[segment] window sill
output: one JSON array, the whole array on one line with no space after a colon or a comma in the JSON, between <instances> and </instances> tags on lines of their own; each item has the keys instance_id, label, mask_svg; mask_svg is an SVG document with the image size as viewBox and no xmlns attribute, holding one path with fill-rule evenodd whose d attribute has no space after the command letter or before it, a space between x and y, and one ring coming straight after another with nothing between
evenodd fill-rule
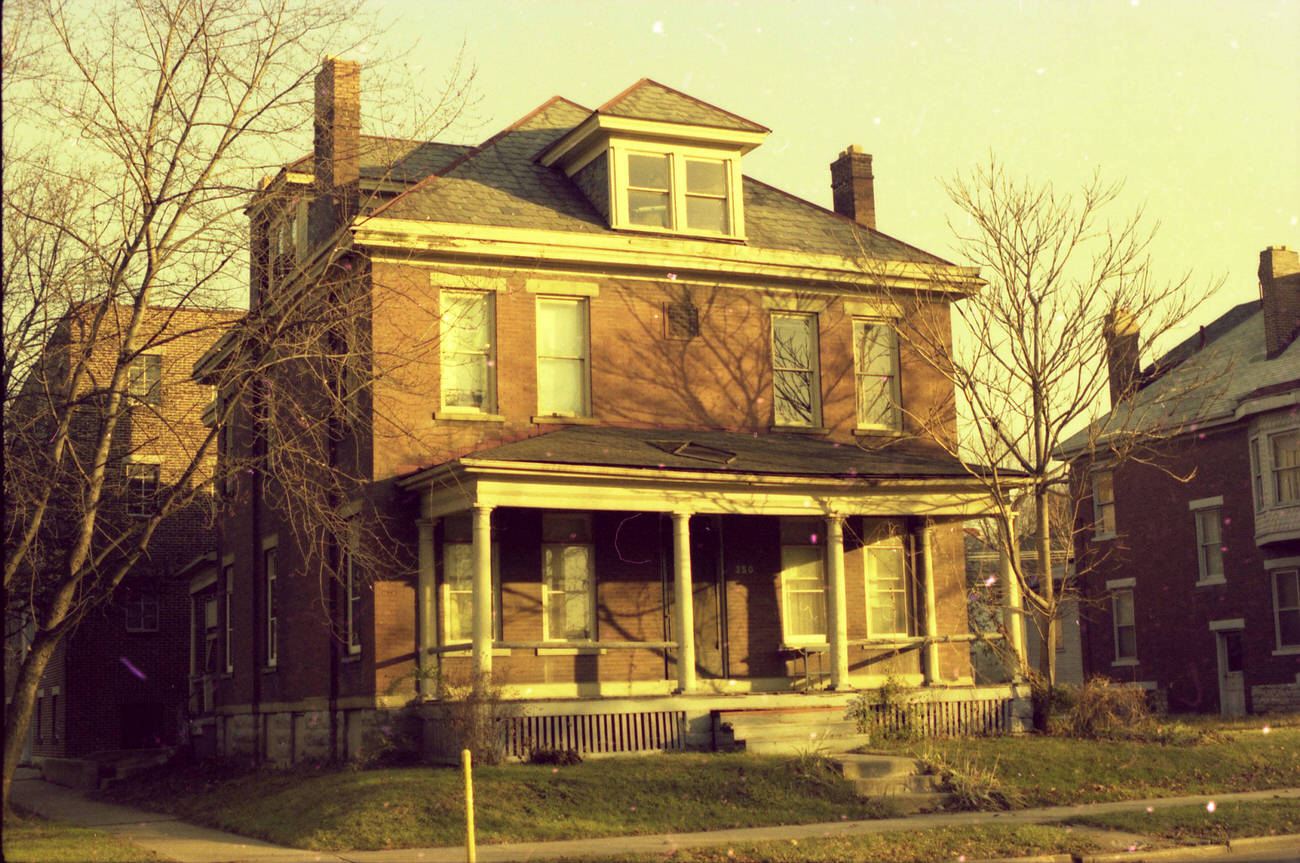
<instances>
[{"instance_id":1,"label":"window sill","mask_svg":"<svg viewBox=\"0 0 1300 863\"><path fill-rule=\"evenodd\" d=\"M499 414L444 411L437 411L430 416L436 421L496 422L501 423L505 422L505 417Z\"/></svg>"},{"instance_id":2,"label":"window sill","mask_svg":"<svg viewBox=\"0 0 1300 863\"><path fill-rule=\"evenodd\" d=\"M773 433L789 433L819 435L826 435L830 433L830 429L822 426L804 426L782 425L773 425L769 427L769 431Z\"/></svg>"},{"instance_id":3,"label":"window sill","mask_svg":"<svg viewBox=\"0 0 1300 863\"><path fill-rule=\"evenodd\" d=\"M783 643L780 650L787 651L802 651L821 652L830 650L828 642L809 642L805 643Z\"/></svg>"},{"instance_id":4,"label":"window sill","mask_svg":"<svg viewBox=\"0 0 1300 863\"><path fill-rule=\"evenodd\" d=\"M1090 538L1089 542L1103 542L1118 539L1118 534L1112 533L1099 533Z\"/></svg>"},{"instance_id":5,"label":"window sill","mask_svg":"<svg viewBox=\"0 0 1300 863\"><path fill-rule=\"evenodd\" d=\"M1271 655L1276 656L1281 656L1300 655L1300 645L1296 645L1292 646L1285 646L1273 651Z\"/></svg>"},{"instance_id":6,"label":"window sill","mask_svg":"<svg viewBox=\"0 0 1300 863\"><path fill-rule=\"evenodd\" d=\"M592 416L569 416L547 415L536 415L530 418L533 424L556 424L579 425L598 425L602 421Z\"/></svg>"},{"instance_id":7,"label":"window sill","mask_svg":"<svg viewBox=\"0 0 1300 863\"><path fill-rule=\"evenodd\" d=\"M904 436L904 432L900 429L896 429L885 427L865 427L863 428L854 428L852 434L856 437L877 437L900 438Z\"/></svg>"},{"instance_id":8,"label":"window sill","mask_svg":"<svg viewBox=\"0 0 1300 863\"><path fill-rule=\"evenodd\" d=\"M359 663L362 657L360 652L355 653L351 653L342 657L340 660L340 664L354 664Z\"/></svg>"},{"instance_id":9,"label":"window sill","mask_svg":"<svg viewBox=\"0 0 1300 863\"><path fill-rule=\"evenodd\" d=\"M443 652L437 655L443 658L449 657L456 658L467 658L472 656L472 649L463 649L465 650L447 651ZM493 648L490 654L494 657L510 657L512 653L511 649L507 648Z\"/></svg>"},{"instance_id":10,"label":"window sill","mask_svg":"<svg viewBox=\"0 0 1300 863\"><path fill-rule=\"evenodd\" d=\"M1111 662L1112 667L1135 667L1140 664L1139 660L1135 658L1130 658L1126 659L1118 659Z\"/></svg>"},{"instance_id":11,"label":"window sill","mask_svg":"<svg viewBox=\"0 0 1300 863\"><path fill-rule=\"evenodd\" d=\"M603 648L578 646L566 647L560 647L539 648L535 648L535 652L537 656L574 656L605 655L609 652Z\"/></svg>"},{"instance_id":12,"label":"window sill","mask_svg":"<svg viewBox=\"0 0 1300 863\"><path fill-rule=\"evenodd\" d=\"M278 671L278 666L265 666L260 669L262 674L266 674L273 673Z\"/></svg>"},{"instance_id":13,"label":"window sill","mask_svg":"<svg viewBox=\"0 0 1300 863\"><path fill-rule=\"evenodd\" d=\"M729 233L702 231L694 231L687 229L661 228L644 225L615 223L610 226L615 230L628 233L642 234L649 237L679 238L722 241L743 246L746 242L745 236Z\"/></svg>"},{"instance_id":14,"label":"window sill","mask_svg":"<svg viewBox=\"0 0 1300 863\"><path fill-rule=\"evenodd\" d=\"M1220 575L1196 581L1194 587L1200 587L1222 585L1226 585L1226 580L1224 576Z\"/></svg>"}]
</instances>

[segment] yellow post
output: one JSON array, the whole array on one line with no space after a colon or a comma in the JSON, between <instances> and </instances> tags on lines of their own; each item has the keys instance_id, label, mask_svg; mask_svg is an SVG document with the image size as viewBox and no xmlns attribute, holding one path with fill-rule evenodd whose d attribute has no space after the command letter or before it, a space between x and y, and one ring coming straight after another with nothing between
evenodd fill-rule
<instances>
[{"instance_id":1,"label":"yellow post","mask_svg":"<svg viewBox=\"0 0 1300 863\"><path fill-rule=\"evenodd\" d=\"M462 752L462 760L465 784L466 821L467 829L466 839L467 863L476 863L473 791L471 764L471 751L465 748Z\"/></svg>"}]
</instances>

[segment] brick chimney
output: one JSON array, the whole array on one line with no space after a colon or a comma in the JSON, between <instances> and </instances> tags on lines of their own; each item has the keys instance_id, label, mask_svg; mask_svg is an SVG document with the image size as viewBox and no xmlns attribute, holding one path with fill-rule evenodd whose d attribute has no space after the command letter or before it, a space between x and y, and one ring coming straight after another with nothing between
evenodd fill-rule
<instances>
[{"instance_id":1,"label":"brick chimney","mask_svg":"<svg viewBox=\"0 0 1300 863\"><path fill-rule=\"evenodd\" d=\"M311 244L315 247L356 216L359 208L360 103L360 67L358 63L330 56L323 64L315 79L314 164L314 191L311 220Z\"/></svg>"},{"instance_id":2,"label":"brick chimney","mask_svg":"<svg viewBox=\"0 0 1300 863\"><path fill-rule=\"evenodd\" d=\"M836 161L830 164L834 211L872 229L876 227L874 199L874 183L872 169L872 155L863 153L859 145L850 145L846 150L842 151Z\"/></svg>"},{"instance_id":3,"label":"brick chimney","mask_svg":"<svg viewBox=\"0 0 1300 863\"><path fill-rule=\"evenodd\" d=\"M1266 358L1272 359L1281 354L1294 339L1300 329L1300 254L1283 246L1271 246L1260 253L1259 277L1264 319Z\"/></svg>"},{"instance_id":4,"label":"brick chimney","mask_svg":"<svg viewBox=\"0 0 1300 863\"><path fill-rule=\"evenodd\" d=\"M1109 391L1112 408L1134 391L1140 379L1140 332L1136 319L1127 309L1117 308L1108 313L1104 320L1103 332L1106 344L1106 357L1109 380Z\"/></svg>"}]
</instances>

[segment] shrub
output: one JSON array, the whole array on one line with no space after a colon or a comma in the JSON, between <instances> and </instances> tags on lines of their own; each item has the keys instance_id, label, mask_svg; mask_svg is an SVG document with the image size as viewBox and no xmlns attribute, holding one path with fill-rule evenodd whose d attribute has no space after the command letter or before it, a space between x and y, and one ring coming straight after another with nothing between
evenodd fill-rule
<instances>
[{"instance_id":1,"label":"shrub","mask_svg":"<svg viewBox=\"0 0 1300 863\"><path fill-rule=\"evenodd\" d=\"M1137 687L1120 683L1098 675L1088 680L1079 691L1077 700L1069 714L1068 729L1073 736L1095 739L1115 739L1147 736L1158 730L1147 702L1146 693Z\"/></svg>"},{"instance_id":2,"label":"shrub","mask_svg":"<svg viewBox=\"0 0 1300 863\"><path fill-rule=\"evenodd\" d=\"M457 679L442 673L437 680L438 709L440 740L447 756L469 748L475 764L499 764L505 759L505 746L499 722L509 714L510 706L504 701L502 687L487 676Z\"/></svg>"},{"instance_id":3,"label":"shrub","mask_svg":"<svg viewBox=\"0 0 1300 863\"><path fill-rule=\"evenodd\" d=\"M883 740L913 740L920 736L915 719L916 709L912 700L911 689L896 676L890 674L879 688L864 692L853 699L848 706L845 718L853 720L859 733L867 735L872 742Z\"/></svg>"},{"instance_id":4,"label":"shrub","mask_svg":"<svg viewBox=\"0 0 1300 863\"><path fill-rule=\"evenodd\" d=\"M529 763L539 765L548 765L569 766L581 763L582 759L576 750L569 749L534 748L530 750L527 759Z\"/></svg>"},{"instance_id":5,"label":"shrub","mask_svg":"<svg viewBox=\"0 0 1300 863\"><path fill-rule=\"evenodd\" d=\"M926 750L918 758L926 772L938 776L940 790L950 795L950 803L955 808L965 810L1010 809L1024 805L1024 797L1016 791L1003 788L997 774L997 760L989 767L980 767L969 757L959 763L949 762L935 750Z\"/></svg>"}]
</instances>

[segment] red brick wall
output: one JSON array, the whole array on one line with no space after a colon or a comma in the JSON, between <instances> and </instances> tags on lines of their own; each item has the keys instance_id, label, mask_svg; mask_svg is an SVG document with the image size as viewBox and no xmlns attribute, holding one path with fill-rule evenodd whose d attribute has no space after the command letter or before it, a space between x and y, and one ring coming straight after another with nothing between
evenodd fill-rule
<instances>
[{"instance_id":1,"label":"red brick wall","mask_svg":"<svg viewBox=\"0 0 1300 863\"><path fill-rule=\"evenodd\" d=\"M1077 560L1084 577L1083 627L1085 672L1127 680L1154 681L1168 690L1170 707L1175 710L1212 711L1218 710L1217 645L1209 621L1244 617L1244 672L1248 703L1252 685L1292 682L1300 667L1300 657L1272 655L1276 646L1270 578L1263 568L1264 556L1254 542L1254 517L1247 437L1244 424L1185 435L1153 454L1159 466L1129 462L1114 469L1117 539L1093 543L1091 489L1084 464L1076 465L1075 475L1087 495L1080 508ZM1199 587L1195 521L1188 501L1221 496L1224 585ZM1134 667L1113 666L1114 644L1110 600L1105 588L1106 579L1133 577L1138 665Z\"/></svg>"}]
</instances>

